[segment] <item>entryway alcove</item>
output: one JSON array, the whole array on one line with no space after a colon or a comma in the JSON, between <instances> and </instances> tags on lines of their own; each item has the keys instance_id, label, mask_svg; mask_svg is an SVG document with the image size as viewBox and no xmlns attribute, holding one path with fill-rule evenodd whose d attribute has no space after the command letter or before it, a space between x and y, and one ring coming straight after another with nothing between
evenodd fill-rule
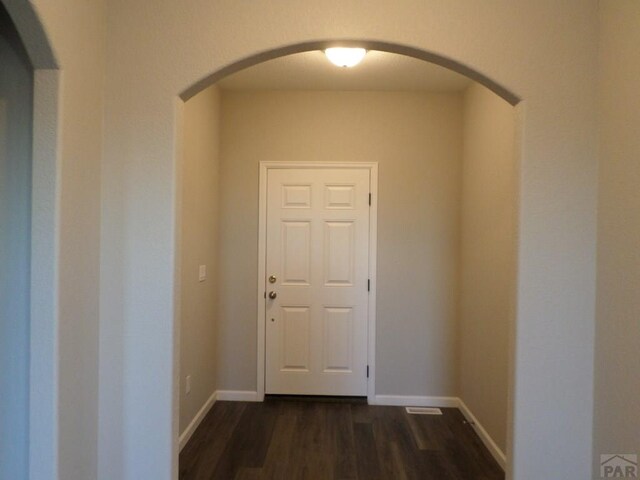
<instances>
[{"instance_id":1,"label":"entryway alcove","mask_svg":"<svg viewBox=\"0 0 640 480\"><path fill-rule=\"evenodd\" d=\"M266 235L267 216L261 213L260 181L266 182L269 165L285 167L287 163L310 166L375 165L380 175L362 193L345 199L341 228L353 220L349 212L373 194L376 255L363 257L362 291L370 301L364 343L368 349L361 369L369 404L460 407L494 456L504 469L506 452L509 346L515 293L516 171L514 110L508 102L469 78L414 57L375 50L354 70L339 70L327 63L321 51L313 50L280 57L228 75L186 101L182 115L184 140L181 164L181 301L180 446L184 446L215 400L261 401L271 388L265 380L265 355L269 358L268 338L297 339L274 357L283 359L282 370L295 376L319 367L327 375L340 375L339 368L322 367L328 351L337 352L343 369L351 374L349 346L354 345L349 321L351 308L326 304L345 319L339 328L323 313L314 314L301 297L281 304L282 280L294 291L318 282L337 290L322 272L322 252L328 252L332 237L319 226L317 243L311 236L312 221L304 215L311 205L328 201L310 180L286 181L276 194L293 250L298 254L286 281L286 262L264 263L269 238L286 238L279 233ZM341 347L313 346L313 318L325 326L316 331ZM357 183L336 178L324 186L346 191ZM312 283L306 276L313 261L320 261L320 276ZM278 387L277 393L310 393ZM348 267L341 282L351 284ZM345 235L345 252L352 237Z\"/></svg>"}]
</instances>

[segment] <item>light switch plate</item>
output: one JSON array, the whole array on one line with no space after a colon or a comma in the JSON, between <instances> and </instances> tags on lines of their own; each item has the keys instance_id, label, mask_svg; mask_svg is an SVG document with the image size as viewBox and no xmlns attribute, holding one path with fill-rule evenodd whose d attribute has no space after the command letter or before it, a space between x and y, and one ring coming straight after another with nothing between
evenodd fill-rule
<instances>
[{"instance_id":1,"label":"light switch plate","mask_svg":"<svg viewBox=\"0 0 640 480\"><path fill-rule=\"evenodd\" d=\"M199 268L199 282L204 282L206 279L206 265L200 265Z\"/></svg>"}]
</instances>

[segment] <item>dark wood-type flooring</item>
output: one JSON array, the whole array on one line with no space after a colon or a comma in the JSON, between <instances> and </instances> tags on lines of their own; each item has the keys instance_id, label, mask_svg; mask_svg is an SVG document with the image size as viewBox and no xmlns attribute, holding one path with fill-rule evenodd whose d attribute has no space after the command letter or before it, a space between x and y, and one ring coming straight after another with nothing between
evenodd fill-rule
<instances>
[{"instance_id":1,"label":"dark wood-type flooring","mask_svg":"<svg viewBox=\"0 0 640 480\"><path fill-rule=\"evenodd\" d=\"M309 479L328 480L348 479L371 480L379 479L400 480L485 480L504 479L504 474L472 428L456 408L442 409L443 416L408 415L402 407L369 406L363 401L339 401L269 398L263 403L217 402L198 428L180 455L180 480L282 479L286 480Z\"/></svg>"}]
</instances>

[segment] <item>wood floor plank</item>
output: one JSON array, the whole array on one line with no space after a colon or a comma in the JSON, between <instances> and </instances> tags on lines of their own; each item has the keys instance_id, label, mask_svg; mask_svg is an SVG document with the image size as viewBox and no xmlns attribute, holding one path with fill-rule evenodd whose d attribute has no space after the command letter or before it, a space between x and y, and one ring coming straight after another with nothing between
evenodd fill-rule
<instances>
[{"instance_id":1,"label":"wood floor plank","mask_svg":"<svg viewBox=\"0 0 640 480\"><path fill-rule=\"evenodd\" d=\"M332 452L329 442L329 434L326 430L325 425L326 404L305 402L298 405L299 411L293 442L293 447L289 461L289 467L287 471L287 478L306 479L326 479L332 477Z\"/></svg>"},{"instance_id":2,"label":"wood floor plank","mask_svg":"<svg viewBox=\"0 0 640 480\"><path fill-rule=\"evenodd\" d=\"M332 405L328 410L326 420L326 428L332 433L331 437L334 444L334 474L333 478L336 480L354 480L358 478L357 471L357 462L354 431L353 429L351 405Z\"/></svg>"},{"instance_id":3,"label":"wood floor plank","mask_svg":"<svg viewBox=\"0 0 640 480\"><path fill-rule=\"evenodd\" d=\"M387 448L389 460L386 468L383 467L383 478L395 478L398 480L408 480L409 478L406 472L399 446L396 442L390 441L392 442L387 442ZM382 454L379 458L383 458Z\"/></svg>"},{"instance_id":4,"label":"wood floor plank","mask_svg":"<svg viewBox=\"0 0 640 480\"><path fill-rule=\"evenodd\" d=\"M236 425L233 435L227 443L226 447L215 469L211 478L234 479L241 467L262 467L274 428L277 408L274 404L266 403L253 403L247 404L240 420Z\"/></svg>"},{"instance_id":5,"label":"wood floor plank","mask_svg":"<svg viewBox=\"0 0 640 480\"><path fill-rule=\"evenodd\" d=\"M480 478L482 477L493 478L497 475L503 475L502 469L484 445L479 437L471 425L467 423L461 412L457 409L449 409L449 415L452 420L450 424L452 431L452 436L449 441L449 446L448 450L455 453L453 458L456 463L459 461L461 466L468 465L467 469L473 468L474 474Z\"/></svg>"},{"instance_id":6,"label":"wood floor plank","mask_svg":"<svg viewBox=\"0 0 640 480\"><path fill-rule=\"evenodd\" d=\"M263 478L262 473L262 468L253 468L241 467L233 480L260 480Z\"/></svg>"},{"instance_id":7,"label":"wood floor plank","mask_svg":"<svg viewBox=\"0 0 640 480\"><path fill-rule=\"evenodd\" d=\"M443 451L448 441L453 435L449 425L450 422L448 409L442 409L443 415L415 415L404 412L416 443L417 447L421 450Z\"/></svg>"},{"instance_id":8,"label":"wood floor plank","mask_svg":"<svg viewBox=\"0 0 640 480\"><path fill-rule=\"evenodd\" d=\"M302 399L269 399L263 403L219 402L215 404L180 455L180 480L472 480L504 480L504 474L472 428L457 409L443 409L443 416L408 415L402 407L369 406L361 402Z\"/></svg>"},{"instance_id":9,"label":"wood floor plank","mask_svg":"<svg viewBox=\"0 0 640 480\"><path fill-rule=\"evenodd\" d=\"M378 407L373 406L365 404L360 404L351 406L352 418L353 423L370 423L372 422Z\"/></svg>"},{"instance_id":10,"label":"wood floor plank","mask_svg":"<svg viewBox=\"0 0 640 480\"><path fill-rule=\"evenodd\" d=\"M379 465L382 478L389 478L408 479L404 462L402 458L401 449L407 449L407 443L398 438L393 427L393 422L389 422L387 417L389 413L396 411L393 407L375 407L368 413L369 419L372 425L375 439ZM399 443L403 444L402 448Z\"/></svg>"},{"instance_id":11,"label":"wood floor plank","mask_svg":"<svg viewBox=\"0 0 640 480\"><path fill-rule=\"evenodd\" d=\"M290 404L280 405L278 410L271 442L267 452L263 469L263 478L271 480L286 478L286 473L289 467L290 459L292 451L296 448L294 444L294 437L298 416L299 409Z\"/></svg>"},{"instance_id":12,"label":"wood floor plank","mask_svg":"<svg viewBox=\"0 0 640 480\"><path fill-rule=\"evenodd\" d=\"M238 402L217 402L200 425L180 454L179 471L180 480L186 479L191 480L208 480L212 475L216 465L227 445L244 411L246 404Z\"/></svg>"},{"instance_id":13,"label":"wood floor plank","mask_svg":"<svg viewBox=\"0 0 640 480\"><path fill-rule=\"evenodd\" d=\"M430 478L430 472L424 468L423 459L417 454L419 450L412 433L404 409L395 407L382 407L379 420L380 424L380 434L383 439L395 442L400 459L396 461L396 468L401 470L406 478L410 480L424 480Z\"/></svg>"},{"instance_id":14,"label":"wood floor plank","mask_svg":"<svg viewBox=\"0 0 640 480\"><path fill-rule=\"evenodd\" d=\"M353 426L356 449L357 470L359 479L376 480L383 478L380 471L372 423L354 423Z\"/></svg>"}]
</instances>

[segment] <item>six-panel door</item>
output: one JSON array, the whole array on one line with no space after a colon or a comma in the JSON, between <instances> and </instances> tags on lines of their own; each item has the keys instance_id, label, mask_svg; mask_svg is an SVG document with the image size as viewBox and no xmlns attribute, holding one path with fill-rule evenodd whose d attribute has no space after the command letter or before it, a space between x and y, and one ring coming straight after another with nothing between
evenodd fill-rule
<instances>
[{"instance_id":1,"label":"six-panel door","mask_svg":"<svg viewBox=\"0 0 640 480\"><path fill-rule=\"evenodd\" d=\"M367 360L368 271L369 239L369 194L370 174L368 169L269 169L267 178L266 299L266 341L265 390L267 394L342 395L364 396L367 392L366 364Z\"/></svg>"}]
</instances>

